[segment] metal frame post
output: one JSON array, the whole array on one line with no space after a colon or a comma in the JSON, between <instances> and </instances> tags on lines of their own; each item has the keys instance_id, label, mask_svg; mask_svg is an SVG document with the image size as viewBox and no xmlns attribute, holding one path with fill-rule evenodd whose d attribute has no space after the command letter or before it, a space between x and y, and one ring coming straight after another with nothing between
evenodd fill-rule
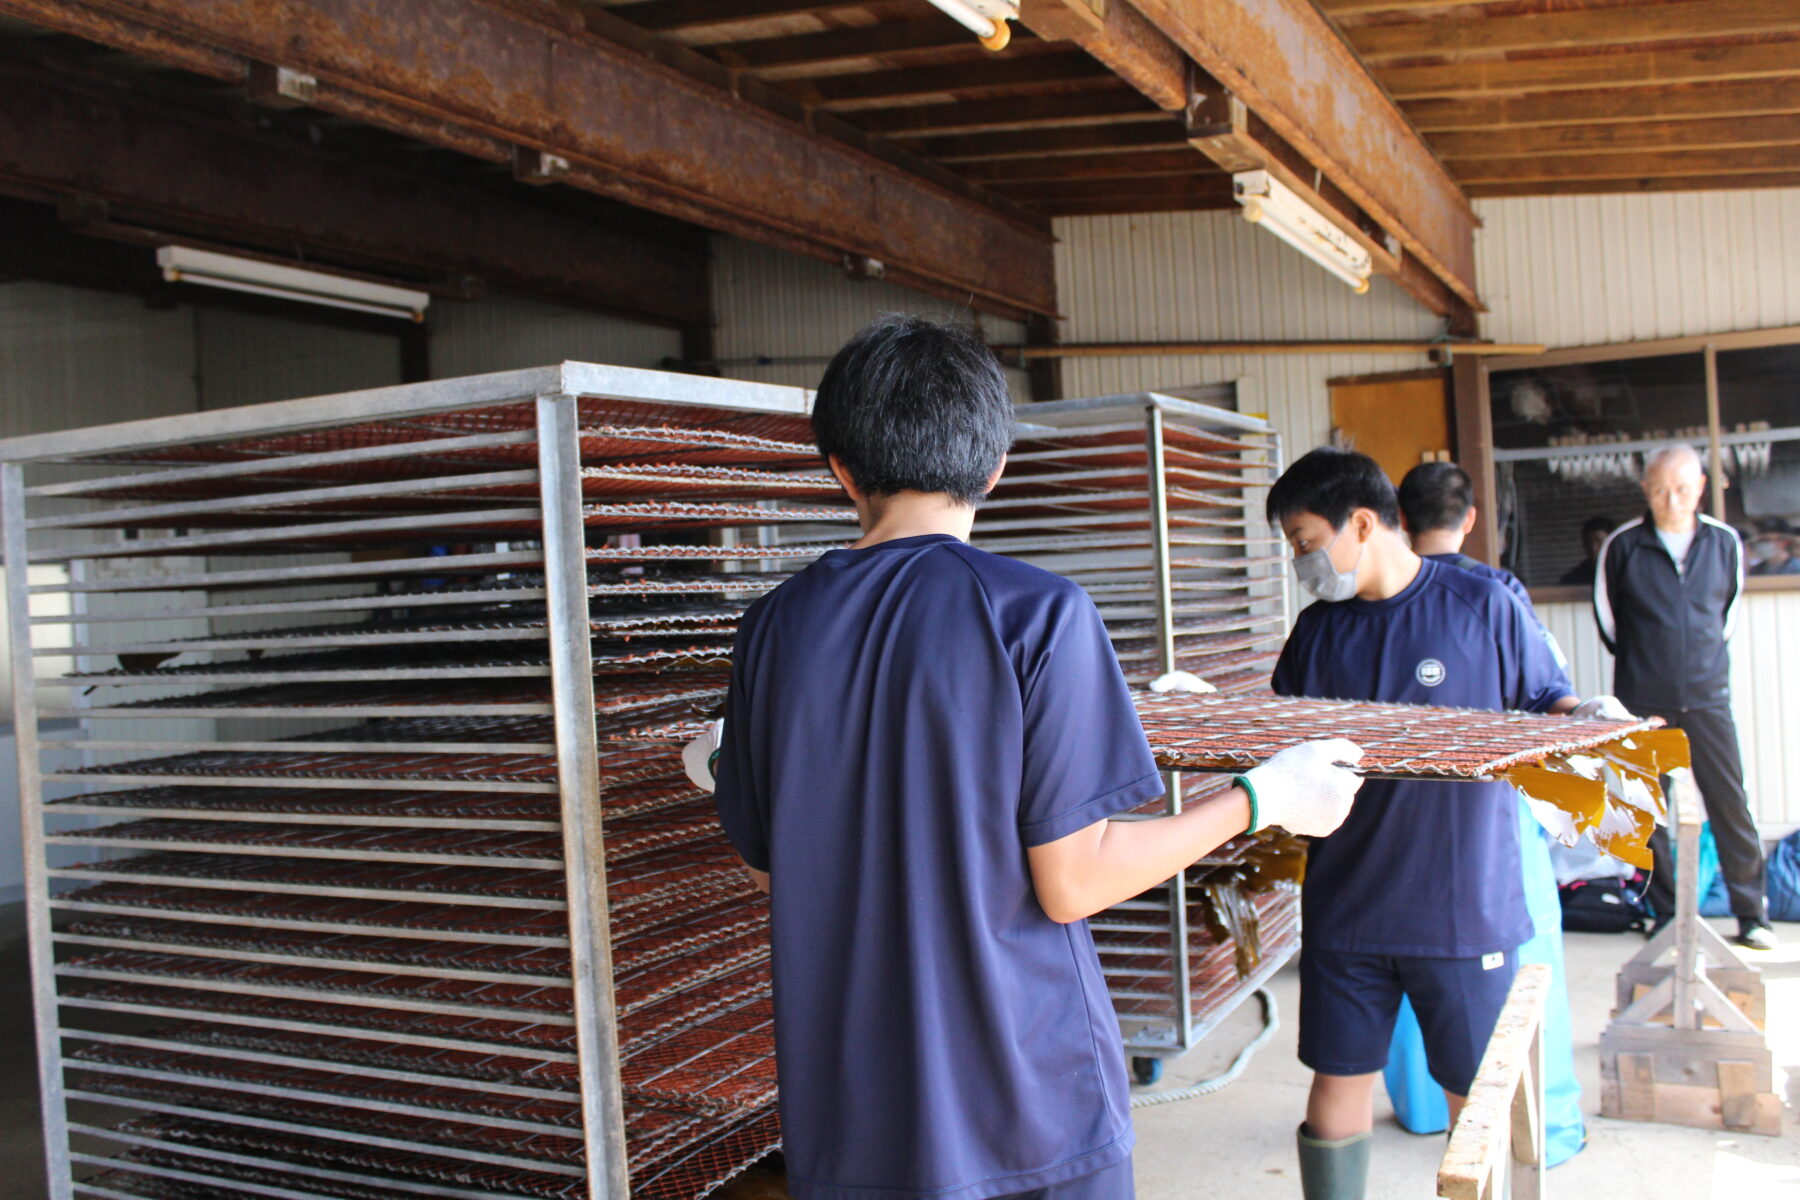
<instances>
[{"instance_id":1,"label":"metal frame post","mask_svg":"<svg viewBox=\"0 0 1800 1200\"><path fill-rule=\"evenodd\" d=\"M588 599L576 400L568 395L540 395L536 402L554 720L568 896L567 909L590 1200L626 1200L629 1189L611 960Z\"/></svg>"},{"instance_id":2,"label":"metal frame post","mask_svg":"<svg viewBox=\"0 0 1800 1200\"><path fill-rule=\"evenodd\" d=\"M1149 503L1156 591L1156 609L1161 673L1177 670L1171 558L1168 518L1164 415L1159 405L1146 406L1146 449L1149 484ZM1188 956L1189 934L1185 871L1178 871L1169 882L1171 988L1179 1034L1178 1043L1185 1048L1192 1039L1192 993ZM1183 777L1179 771L1165 773L1168 813L1179 814L1183 807Z\"/></svg>"},{"instance_id":3,"label":"metal frame post","mask_svg":"<svg viewBox=\"0 0 1800 1200\"><path fill-rule=\"evenodd\" d=\"M7 597L7 634L11 650L11 687L22 832L23 871L37 1059L42 1103L41 1123L45 1146L48 1196L53 1200L70 1200L72 1193L71 1165L51 933L37 705L29 607L29 563L23 466L18 462L0 462L0 539Z\"/></svg>"}]
</instances>

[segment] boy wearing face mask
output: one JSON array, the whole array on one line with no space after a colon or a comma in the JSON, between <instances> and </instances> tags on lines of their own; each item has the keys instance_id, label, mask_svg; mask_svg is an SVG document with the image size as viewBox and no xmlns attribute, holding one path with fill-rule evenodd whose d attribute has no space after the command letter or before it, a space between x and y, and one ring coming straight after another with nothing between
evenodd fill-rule
<instances>
[{"instance_id":1,"label":"boy wearing face mask","mask_svg":"<svg viewBox=\"0 0 1800 1200\"><path fill-rule=\"evenodd\" d=\"M1362 1200L1366 1184L1374 1080L1385 1063L1401 996L1409 998L1420 1022L1432 1077L1445 1091L1453 1121L1465 1097L1514 975L1516 948L1534 933L1523 895L1516 794L1507 785L1369 780L1339 830L1310 844L1303 903L1299 1055L1315 1074L1298 1143L1306 1200ZM1348 451L1322 447L1302 457L1276 482L1267 499L1267 516L1291 544L1298 581L1320 601L1301 611L1273 675L1278 695L1601 716L1617 706L1604 697L1582 706L1528 614L1500 583L1479 574L1419 557L1402 535L1396 492L1374 459Z\"/></svg>"}]
</instances>

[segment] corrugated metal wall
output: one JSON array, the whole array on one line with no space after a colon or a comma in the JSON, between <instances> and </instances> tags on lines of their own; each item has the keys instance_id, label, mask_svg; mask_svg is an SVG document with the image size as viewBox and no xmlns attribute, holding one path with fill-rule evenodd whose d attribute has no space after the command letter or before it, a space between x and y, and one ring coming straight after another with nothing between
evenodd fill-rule
<instances>
[{"instance_id":1,"label":"corrugated metal wall","mask_svg":"<svg viewBox=\"0 0 1800 1200\"><path fill-rule=\"evenodd\" d=\"M1412 339L1433 337L1443 323L1385 280L1376 279L1367 295L1359 296L1281 242L1227 211L1059 219L1056 223L1058 298L1066 317L1060 335L1067 342L1300 339ZM1250 356L1071 359L1064 366L1064 389L1068 395L1104 394L1243 379L1245 407L1268 413L1284 433L1291 456L1327 440L1330 427L1327 378L1412 369L1429 365L1423 355Z\"/></svg>"},{"instance_id":2,"label":"corrugated metal wall","mask_svg":"<svg viewBox=\"0 0 1800 1200\"><path fill-rule=\"evenodd\" d=\"M1493 310L1483 320L1483 332L1498 341L1541 341L1553 346L1591 345L1800 324L1800 188L1722 192L1488 199L1475 204L1486 225L1476 233L1479 289Z\"/></svg>"},{"instance_id":3,"label":"corrugated metal wall","mask_svg":"<svg viewBox=\"0 0 1800 1200\"><path fill-rule=\"evenodd\" d=\"M393 384L401 381L400 346L398 338L383 333L326 326L269 316L208 308L195 310L200 407L209 410Z\"/></svg>"},{"instance_id":4,"label":"corrugated metal wall","mask_svg":"<svg viewBox=\"0 0 1800 1200\"><path fill-rule=\"evenodd\" d=\"M938 318L969 317L968 311L951 303L881 281L854 281L826 263L732 237L713 238L713 288L716 317L715 354L725 360L761 357L815 359L809 362L763 365L727 365L722 372L728 377L802 387L815 387L827 360L861 327L883 312L911 312ZM991 343L1018 343L1024 339L1023 324L976 314L976 320ZM1024 373L1007 372L1016 398L1028 398Z\"/></svg>"},{"instance_id":5,"label":"corrugated metal wall","mask_svg":"<svg viewBox=\"0 0 1800 1200\"><path fill-rule=\"evenodd\" d=\"M431 365L433 377L442 378L546 365L571 360L634 367L658 367L663 358L680 355L680 337L676 331L609 316L503 295L488 295L470 303L440 302L431 307Z\"/></svg>"}]
</instances>

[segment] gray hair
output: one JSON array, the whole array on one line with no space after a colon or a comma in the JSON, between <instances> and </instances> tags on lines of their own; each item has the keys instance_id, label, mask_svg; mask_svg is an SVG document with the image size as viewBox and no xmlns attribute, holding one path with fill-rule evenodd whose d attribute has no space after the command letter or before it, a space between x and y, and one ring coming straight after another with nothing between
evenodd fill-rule
<instances>
[{"instance_id":1,"label":"gray hair","mask_svg":"<svg viewBox=\"0 0 1800 1200\"><path fill-rule=\"evenodd\" d=\"M1704 459L1692 445L1685 443L1674 443L1660 448L1649 455L1645 461L1644 474L1646 478L1660 466L1678 467L1690 463L1704 476L1706 469Z\"/></svg>"}]
</instances>

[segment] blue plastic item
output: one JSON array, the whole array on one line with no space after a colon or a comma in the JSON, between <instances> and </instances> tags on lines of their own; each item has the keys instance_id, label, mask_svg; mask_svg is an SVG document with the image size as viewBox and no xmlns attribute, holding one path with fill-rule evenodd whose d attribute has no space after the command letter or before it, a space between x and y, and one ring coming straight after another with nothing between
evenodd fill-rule
<instances>
[{"instance_id":1,"label":"blue plastic item","mask_svg":"<svg viewBox=\"0 0 1800 1200\"><path fill-rule=\"evenodd\" d=\"M1551 1167L1566 1161L1584 1148L1586 1135L1580 1108L1580 1090L1575 1074L1561 928L1561 910L1545 834L1522 799L1518 805L1526 903L1534 924L1535 936L1518 950L1520 964L1547 964L1553 969L1544 1027L1546 1160ZM1403 1000L1383 1078L1401 1126L1416 1134L1440 1133L1448 1128L1448 1108L1441 1089L1429 1076L1420 1029L1409 1002ZM1800 869L1800 845L1796 846L1796 867Z\"/></svg>"},{"instance_id":2,"label":"blue plastic item","mask_svg":"<svg viewBox=\"0 0 1800 1200\"><path fill-rule=\"evenodd\" d=\"M1766 893L1769 917L1774 920L1800 921L1800 831L1795 831L1779 841L1768 856Z\"/></svg>"}]
</instances>

